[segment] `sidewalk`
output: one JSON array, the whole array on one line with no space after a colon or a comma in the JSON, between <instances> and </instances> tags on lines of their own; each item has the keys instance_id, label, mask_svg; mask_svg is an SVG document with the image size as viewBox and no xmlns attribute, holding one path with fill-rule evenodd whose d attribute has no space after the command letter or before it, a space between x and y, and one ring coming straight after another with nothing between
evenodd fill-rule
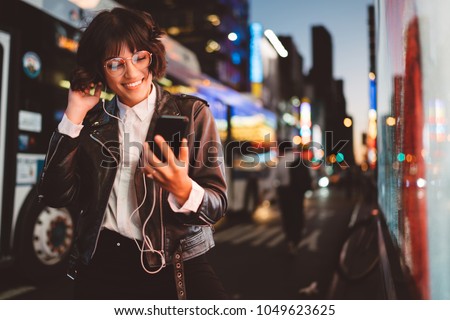
<instances>
[{"instance_id":1,"label":"sidewalk","mask_svg":"<svg viewBox=\"0 0 450 320\"><path fill-rule=\"evenodd\" d=\"M210 261L234 299L322 299L388 299L380 263L365 277L355 281L346 280L338 274L337 269L342 247L348 233L351 217L356 215L363 216L370 214L373 207L367 203L360 203L357 193L348 198L343 188L333 187L316 190L305 201L305 229L295 257L288 251L281 226L280 216L276 202L267 207L258 209L252 216L232 215L225 220L224 225L217 227L216 238L216 248L210 252ZM256 218L259 214L264 217L264 223ZM378 254L378 248L371 248L371 253ZM405 298L398 295L394 298L400 299Z\"/></svg>"},{"instance_id":2,"label":"sidewalk","mask_svg":"<svg viewBox=\"0 0 450 320\"><path fill-rule=\"evenodd\" d=\"M383 266L380 258L374 268L366 275L356 280L347 279L338 272L334 273L332 282L331 282L327 298L332 299L368 299L372 300L379 299L387 299L388 295L385 284ZM353 257L351 263L359 270L366 270L370 264L368 261L374 261L369 257L380 257L379 252L378 229L375 222L373 228L365 227L368 237L373 240L372 245L368 244L363 244L365 247L365 251ZM354 207L351 219L355 219L355 222L360 221L370 216L376 205L365 202L362 198L359 198ZM353 242L361 240L361 237L355 236ZM341 249L340 255L345 255L345 249Z\"/></svg>"},{"instance_id":3,"label":"sidewalk","mask_svg":"<svg viewBox=\"0 0 450 320\"><path fill-rule=\"evenodd\" d=\"M363 279L356 283L348 284L337 272L339 258L341 253L342 247L347 235L351 219L364 214L369 208L368 204L358 203L360 199L358 193L348 197L344 189L339 187L332 187L328 189L315 190L313 197L306 202L306 213L307 211L304 239L308 239L314 234L319 237L316 252L300 247L298 258L302 263L302 278L310 281L308 285L298 288L299 299L378 299L373 293L380 290L376 287L377 281L369 283ZM354 293L350 296L350 286Z\"/></svg>"},{"instance_id":4,"label":"sidewalk","mask_svg":"<svg viewBox=\"0 0 450 320\"><path fill-rule=\"evenodd\" d=\"M342 253L344 242L347 238L350 223L352 219L360 220L370 215L374 208L374 204L365 202L358 193L349 198L343 188L333 187L328 190L329 194L325 197L319 194L325 190L315 190L313 198L306 200L306 223L304 237L301 244L297 259L301 262L301 279L304 286L298 289L298 298L303 299L388 299L384 282L381 261L376 266L372 271L362 278L357 280L347 280L339 274L338 269L339 258ZM366 263L367 256L355 256L353 264L362 265ZM304 244L316 237L317 245L316 252ZM378 255L378 246L372 246L367 249L366 255ZM373 240L377 238L377 234L373 234Z\"/></svg>"},{"instance_id":5,"label":"sidewalk","mask_svg":"<svg viewBox=\"0 0 450 320\"><path fill-rule=\"evenodd\" d=\"M367 300L390 299L420 299L415 293L415 289L411 285L412 282L405 273L400 264L399 255L391 239L389 231L382 214L377 205L377 197L371 194L368 200L361 195L354 202L352 214L349 221L349 226L361 221L366 221L365 226L359 229L362 233L354 232L351 240L354 244L359 242L363 250L353 257L352 266L358 270L371 270L365 275L357 279L348 279L340 274L337 270L337 265L330 285L326 299L343 299L348 300L363 299ZM374 261L372 257L378 257L378 261L373 269L369 269L369 265ZM342 247L338 254L352 256ZM373 217L373 223L367 222L369 217ZM351 251L349 244L347 251Z\"/></svg>"}]
</instances>

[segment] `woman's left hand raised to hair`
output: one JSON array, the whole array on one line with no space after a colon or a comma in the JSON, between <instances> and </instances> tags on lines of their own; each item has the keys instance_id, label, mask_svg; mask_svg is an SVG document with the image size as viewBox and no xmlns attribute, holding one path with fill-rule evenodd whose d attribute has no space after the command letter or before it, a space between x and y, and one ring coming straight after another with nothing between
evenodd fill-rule
<instances>
[{"instance_id":1,"label":"woman's left hand raised to hair","mask_svg":"<svg viewBox=\"0 0 450 320\"><path fill-rule=\"evenodd\" d=\"M183 206L189 197L192 187L192 179L188 176L189 162L189 152L187 144L187 138L182 139L178 160L166 141L159 135L156 135L154 140L161 150L167 162L163 162L159 159L154 154L150 149L148 143L144 143L144 163L145 165L143 169L147 177L153 179L160 184L162 188L173 194L173 195L180 206Z\"/></svg>"},{"instance_id":2,"label":"woman's left hand raised to hair","mask_svg":"<svg viewBox=\"0 0 450 320\"><path fill-rule=\"evenodd\" d=\"M101 94L102 87L102 83L100 82L96 84L92 83L91 82L90 86L81 90L74 90L70 89L68 97L68 103L67 107L65 111L66 116L75 124L81 124L85 117L88 112L99 102ZM89 90L94 89L94 93L92 96Z\"/></svg>"}]
</instances>

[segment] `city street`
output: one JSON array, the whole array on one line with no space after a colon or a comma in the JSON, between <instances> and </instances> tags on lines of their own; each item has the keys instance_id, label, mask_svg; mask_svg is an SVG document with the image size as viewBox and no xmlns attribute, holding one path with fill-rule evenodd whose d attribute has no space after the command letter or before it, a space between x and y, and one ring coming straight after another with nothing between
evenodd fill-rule
<instances>
[{"instance_id":1,"label":"city street","mask_svg":"<svg viewBox=\"0 0 450 320\"><path fill-rule=\"evenodd\" d=\"M356 202L356 195L348 199L341 190L324 188L314 191L305 201L306 208L305 212L306 224L303 237L296 256L289 254L285 242L279 214L275 204L263 203L251 217L231 213L215 229L216 246L208 255L213 266L233 299L292 299L363 298L372 299L381 297L379 291L364 287L370 279L351 285L356 291L349 290L349 286L345 286L346 291L337 291L330 297L330 289L343 239ZM11 269L1 273L0 286L0 299L71 299L71 281L64 277L55 283L38 286L32 285ZM342 283L337 287L341 290L344 288ZM379 282L375 279L371 285Z\"/></svg>"},{"instance_id":2,"label":"city street","mask_svg":"<svg viewBox=\"0 0 450 320\"><path fill-rule=\"evenodd\" d=\"M163 286L141 270L139 254L149 250L162 262L181 268L175 248L180 247L185 258L205 253L232 300L323 299L450 300L449 200L450 102L447 86L450 48L449 0L380 0L318 1L222 0L160 0L69 0L55 1L15 0L0 2L0 299L72 299L74 282L65 275L71 251L91 265L85 293L122 293L126 299L135 293L164 297ZM219 291L203 278L196 280L186 263L187 290L182 288L184 276L176 271L178 295L203 298ZM162 148L168 165L161 165L143 146L160 145L157 135L165 137L171 148ZM299 206L298 195L311 188L305 196L304 216L294 215ZM126 245L130 238L142 239L143 249L135 252ZM163 281L173 283L172 266L158 275ZM187 137L188 152L179 149L181 138ZM200 233L199 223L215 230ZM172 149L180 161L170 161ZM300 236L295 225L305 223ZM192 261L193 274L201 267ZM214 289L210 294L198 282ZM186 217L172 206L179 204ZM102 227L120 234L102 232ZM135 262L127 255L136 253ZM106 290L108 284L119 289Z\"/></svg>"},{"instance_id":3,"label":"city street","mask_svg":"<svg viewBox=\"0 0 450 320\"><path fill-rule=\"evenodd\" d=\"M268 207L257 210L251 219L243 217L230 217L227 222L231 225L216 233L217 249L211 252L211 260L215 266L218 273L233 298L245 299L323 299L327 297L328 290L335 268L340 247L352 210L354 202L345 200L344 195L337 190L319 189L309 198L305 202L306 208L305 213L306 225L297 255L293 256L288 253L278 211L273 207Z\"/></svg>"}]
</instances>

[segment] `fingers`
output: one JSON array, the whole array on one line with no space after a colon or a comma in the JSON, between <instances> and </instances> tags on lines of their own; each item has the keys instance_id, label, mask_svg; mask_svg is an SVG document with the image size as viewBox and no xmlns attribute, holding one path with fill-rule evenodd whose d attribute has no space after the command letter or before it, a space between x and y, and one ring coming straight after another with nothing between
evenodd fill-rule
<instances>
[{"instance_id":1,"label":"fingers","mask_svg":"<svg viewBox=\"0 0 450 320\"><path fill-rule=\"evenodd\" d=\"M188 149L187 139L185 138L182 139L181 142L178 159L176 157L173 151L169 146L168 142L161 136L156 134L155 139L155 143L159 146L162 151L162 153L167 160L167 162L171 164L173 163L177 163L177 165L179 161L184 162L188 161L189 150Z\"/></svg>"},{"instance_id":2,"label":"fingers","mask_svg":"<svg viewBox=\"0 0 450 320\"><path fill-rule=\"evenodd\" d=\"M175 163L174 162L175 157L172 150L169 146L168 142L161 136L160 135L156 135L154 141L155 139L155 142L160 149L162 153L162 154L169 164Z\"/></svg>"},{"instance_id":3,"label":"fingers","mask_svg":"<svg viewBox=\"0 0 450 320\"><path fill-rule=\"evenodd\" d=\"M88 112L98 103L100 98L101 92L102 83L100 82L96 84L92 83L88 86L89 87L72 89L71 87L69 90L67 107L65 113L68 118L73 122L78 124L82 122ZM93 90L93 94L91 96L90 90Z\"/></svg>"},{"instance_id":4,"label":"fingers","mask_svg":"<svg viewBox=\"0 0 450 320\"><path fill-rule=\"evenodd\" d=\"M87 96L88 97L94 96L98 98L100 98L101 93L102 89L102 82L98 82L97 84L91 83L87 87L79 89L73 90L74 89L70 89L70 92L78 94L83 97ZM91 92L92 90L94 90L92 95Z\"/></svg>"},{"instance_id":5,"label":"fingers","mask_svg":"<svg viewBox=\"0 0 450 320\"><path fill-rule=\"evenodd\" d=\"M102 86L102 84L100 81L95 87L94 96L98 97L99 99L101 95Z\"/></svg>"},{"instance_id":6,"label":"fingers","mask_svg":"<svg viewBox=\"0 0 450 320\"><path fill-rule=\"evenodd\" d=\"M189 161L189 150L187 140L186 138L183 138L180 145L178 159L175 155L173 151L170 147L168 142L160 135L156 135L154 139L155 146L156 146L161 150L161 154L164 158L164 162L155 155L149 145L149 143L145 143L143 151L145 159L145 163L149 164L154 167L166 167L167 165L170 167L178 166L182 166Z\"/></svg>"},{"instance_id":7,"label":"fingers","mask_svg":"<svg viewBox=\"0 0 450 320\"><path fill-rule=\"evenodd\" d=\"M144 154L144 158L145 164L148 164L154 167L159 166L161 166L163 163L152 151L149 145L149 143L144 143L144 148L143 152Z\"/></svg>"},{"instance_id":8,"label":"fingers","mask_svg":"<svg viewBox=\"0 0 450 320\"><path fill-rule=\"evenodd\" d=\"M83 95L86 96L94 96L98 98L100 98L102 86L102 83L100 82L96 83L98 84L90 83L89 87L85 88L83 91ZM93 89L93 94L91 94L91 93Z\"/></svg>"},{"instance_id":9,"label":"fingers","mask_svg":"<svg viewBox=\"0 0 450 320\"><path fill-rule=\"evenodd\" d=\"M144 170L145 174L147 178L154 179L156 172L156 170L148 166L149 167L145 167Z\"/></svg>"},{"instance_id":10,"label":"fingers","mask_svg":"<svg viewBox=\"0 0 450 320\"><path fill-rule=\"evenodd\" d=\"M82 90L74 90L70 89L69 92L69 97L81 97L85 96L86 93Z\"/></svg>"},{"instance_id":11,"label":"fingers","mask_svg":"<svg viewBox=\"0 0 450 320\"><path fill-rule=\"evenodd\" d=\"M157 180L155 181L161 182L159 181L164 181L163 176L160 172L157 171L157 169L150 167L152 166L148 166L143 169L146 177L150 179Z\"/></svg>"},{"instance_id":12,"label":"fingers","mask_svg":"<svg viewBox=\"0 0 450 320\"><path fill-rule=\"evenodd\" d=\"M155 173L155 169L150 165L149 166L150 160L154 155L150 149L148 144L146 143L144 143L143 149L144 161L145 165L143 169L144 173L148 178L153 179Z\"/></svg>"},{"instance_id":13,"label":"fingers","mask_svg":"<svg viewBox=\"0 0 450 320\"><path fill-rule=\"evenodd\" d=\"M179 154L179 158L178 160L184 163L188 162L188 159L189 153L187 139L185 138L183 138L181 142L180 150Z\"/></svg>"},{"instance_id":14,"label":"fingers","mask_svg":"<svg viewBox=\"0 0 450 320\"><path fill-rule=\"evenodd\" d=\"M92 82L88 87L84 88L81 93L83 97L84 96L90 96L90 92L92 88L93 89L94 88L94 84Z\"/></svg>"}]
</instances>

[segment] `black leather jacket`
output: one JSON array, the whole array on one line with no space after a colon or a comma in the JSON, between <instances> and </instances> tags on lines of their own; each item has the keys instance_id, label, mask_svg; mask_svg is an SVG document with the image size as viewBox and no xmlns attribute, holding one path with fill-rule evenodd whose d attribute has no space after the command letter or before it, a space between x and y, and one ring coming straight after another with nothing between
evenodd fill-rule
<instances>
[{"instance_id":1,"label":"black leather jacket","mask_svg":"<svg viewBox=\"0 0 450 320\"><path fill-rule=\"evenodd\" d=\"M213 226L225 213L227 205L226 186L222 148L214 120L206 102L195 97L185 95L177 96L170 94L154 83L157 93L155 111L147 135L147 141L152 137L157 118L161 115L183 115L189 117L188 135L189 157L189 176L205 189L204 198L197 212L190 214L173 213L168 203L168 192L157 185L153 194L153 180L146 178L147 196L143 206L139 210L140 220L144 222L151 210L152 204L156 202L155 209L146 227L146 234L150 237L155 249L163 250L166 263L172 263L175 250L181 251L182 260L187 260L202 254L214 246L212 232ZM55 131L51 139L39 188L40 196L46 204L52 207L65 207L77 203L81 208L77 226L75 243L70 262L71 267L76 267L80 262L87 265L94 255L106 208L117 170L116 168L120 160L118 136L118 121L105 113L100 103L88 113L83 123L84 125L79 137L73 138ZM144 182L141 170L138 166L135 176L135 182L138 204L144 199ZM146 257L150 266L156 267L164 263L158 254L146 253ZM115 97L106 107L108 113L117 114L118 109Z\"/></svg>"}]
</instances>

